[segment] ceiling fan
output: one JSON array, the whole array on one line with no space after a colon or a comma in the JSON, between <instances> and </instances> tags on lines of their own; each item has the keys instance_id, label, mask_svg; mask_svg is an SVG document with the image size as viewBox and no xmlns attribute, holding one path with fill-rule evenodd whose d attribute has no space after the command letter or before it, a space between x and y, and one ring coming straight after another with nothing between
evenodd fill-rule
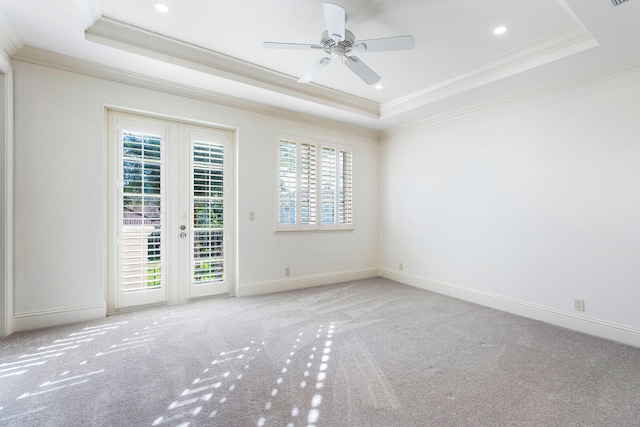
<instances>
[{"instance_id":1,"label":"ceiling fan","mask_svg":"<svg viewBox=\"0 0 640 427\"><path fill-rule=\"evenodd\" d=\"M378 75L356 56L346 56L354 50L361 52L375 52L414 49L415 43L414 37L410 35L363 40L356 40L354 34L345 28L347 19L345 9L335 4L323 2L324 14L327 30L322 33L320 44L268 42L263 42L263 48L278 49L320 50L330 55L319 60L297 81L301 83L309 83L334 59L339 59L361 79L370 86L382 79Z\"/></svg>"}]
</instances>

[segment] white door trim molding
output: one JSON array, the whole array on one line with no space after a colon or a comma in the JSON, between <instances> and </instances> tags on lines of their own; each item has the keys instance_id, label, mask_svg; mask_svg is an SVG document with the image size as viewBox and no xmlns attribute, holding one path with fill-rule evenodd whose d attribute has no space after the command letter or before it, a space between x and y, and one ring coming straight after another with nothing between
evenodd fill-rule
<instances>
[{"instance_id":1,"label":"white door trim molding","mask_svg":"<svg viewBox=\"0 0 640 427\"><path fill-rule=\"evenodd\" d=\"M235 207L236 199L235 182L237 129L228 126L109 106L105 106L106 131L105 136L105 157L107 206L105 235L105 262L107 274L105 293L107 312L112 313L150 305L184 303L191 299L204 298L222 293L233 295L236 288L236 254ZM132 129L145 129L153 134L162 135L163 146L161 183L162 217L162 254L161 268L163 285L158 289L148 290L144 293L149 299L135 292L125 297L120 291L120 273L118 269L118 245L116 235L120 229L119 208L121 201L118 188L121 184L120 165L122 161L118 147L120 139L118 125L129 121ZM194 288L185 278L191 274L191 264L181 259L192 250L184 245L186 241L181 234L189 235L193 231L190 222L190 191L182 192L187 188L192 188L191 138L193 132L198 132L200 138L217 136L225 140L224 156L225 160L224 180L225 184L224 199L225 257L224 286L210 286ZM172 157L171 163L164 163ZM166 262L173 258L171 265Z\"/></svg>"},{"instance_id":2,"label":"white door trim molding","mask_svg":"<svg viewBox=\"0 0 640 427\"><path fill-rule=\"evenodd\" d=\"M9 58L4 55L4 51L0 50L0 81L2 85L0 89L1 115L0 136L1 164L0 190L2 194L0 198L0 223L3 247L1 248L0 271L0 314L0 338L10 335L14 329L13 320L14 300L14 279L13 262L14 252L13 248L14 234L13 220L14 216L14 137L13 80L13 70Z\"/></svg>"}]
</instances>

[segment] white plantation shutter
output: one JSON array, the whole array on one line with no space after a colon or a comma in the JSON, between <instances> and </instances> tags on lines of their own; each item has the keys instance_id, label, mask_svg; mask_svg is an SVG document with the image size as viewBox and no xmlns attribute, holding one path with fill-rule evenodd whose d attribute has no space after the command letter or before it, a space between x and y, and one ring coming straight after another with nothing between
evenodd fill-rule
<instances>
[{"instance_id":1,"label":"white plantation shutter","mask_svg":"<svg viewBox=\"0 0 640 427\"><path fill-rule=\"evenodd\" d=\"M286 230L347 229L353 228L353 174L352 170L353 154L351 149L317 141L311 139L282 134L278 134L278 195L277 230L286 231Z\"/></svg>"},{"instance_id":2,"label":"white plantation shutter","mask_svg":"<svg viewBox=\"0 0 640 427\"><path fill-rule=\"evenodd\" d=\"M279 217L279 224L284 225L296 225L296 219L297 180L297 143L289 138L282 137L279 141L279 199L278 203Z\"/></svg>"},{"instance_id":3,"label":"white plantation shutter","mask_svg":"<svg viewBox=\"0 0 640 427\"><path fill-rule=\"evenodd\" d=\"M339 151L338 168L338 221L340 225L349 225L353 223L353 200L352 177L352 151Z\"/></svg>"},{"instance_id":4,"label":"white plantation shutter","mask_svg":"<svg viewBox=\"0 0 640 427\"><path fill-rule=\"evenodd\" d=\"M322 205L322 225L334 225L336 217L336 150L329 147L322 147L321 172L321 181L322 191L321 195Z\"/></svg>"},{"instance_id":5,"label":"white plantation shutter","mask_svg":"<svg viewBox=\"0 0 640 427\"><path fill-rule=\"evenodd\" d=\"M201 285L224 280L224 145L208 142L194 141L193 146L193 238L193 252L192 256L193 268L193 280L195 285Z\"/></svg>"},{"instance_id":6,"label":"white plantation shutter","mask_svg":"<svg viewBox=\"0 0 640 427\"><path fill-rule=\"evenodd\" d=\"M120 241L118 254L121 271L122 289L125 293L158 289L161 285L162 248L164 237L161 218L162 200L162 136L124 129L121 134L121 176L122 188L120 203L121 214Z\"/></svg>"},{"instance_id":7,"label":"white plantation shutter","mask_svg":"<svg viewBox=\"0 0 640 427\"><path fill-rule=\"evenodd\" d=\"M300 143L300 224L309 225L316 225L317 190L316 188L317 178L317 168L316 145L308 142Z\"/></svg>"}]
</instances>

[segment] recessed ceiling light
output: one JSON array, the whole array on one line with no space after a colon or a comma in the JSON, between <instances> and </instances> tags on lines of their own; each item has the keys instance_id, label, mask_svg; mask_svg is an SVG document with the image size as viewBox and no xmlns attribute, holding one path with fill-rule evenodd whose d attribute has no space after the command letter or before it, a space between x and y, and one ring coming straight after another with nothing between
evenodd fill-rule
<instances>
[{"instance_id":1,"label":"recessed ceiling light","mask_svg":"<svg viewBox=\"0 0 640 427\"><path fill-rule=\"evenodd\" d=\"M495 28L493 32L497 35L503 34L507 31L507 27L505 26L500 26L496 28Z\"/></svg>"},{"instance_id":2,"label":"recessed ceiling light","mask_svg":"<svg viewBox=\"0 0 640 427\"><path fill-rule=\"evenodd\" d=\"M375 86L375 89L380 90L384 88L385 87L381 84L379 84Z\"/></svg>"},{"instance_id":3,"label":"recessed ceiling light","mask_svg":"<svg viewBox=\"0 0 640 427\"><path fill-rule=\"evenodd\" d=\"M168 13L169 11L169 10L168 6L162 3L155 3L154 7L155 5L156 10L162 13Z\"/></svg>"}]
</instances>

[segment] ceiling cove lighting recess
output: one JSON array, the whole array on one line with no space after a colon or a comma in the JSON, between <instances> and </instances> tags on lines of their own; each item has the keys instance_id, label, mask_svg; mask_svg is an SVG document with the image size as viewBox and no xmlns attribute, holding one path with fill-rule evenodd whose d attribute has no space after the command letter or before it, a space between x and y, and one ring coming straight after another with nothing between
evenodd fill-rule
<instances>
[{"instance_id":1,"label":"ceiling cove lighting recess","mask_svg":"<svg viewBox=\"0 0 640 427\"><path fill-rule=\"evenodd\" d=\"M499 26L494 29L493 32L495 35L499 35L503 34L507 31L507 27L505 26Z\"/></svg>"},{"instance_id":2,"label":"ceiling cove lighting recess","mask_svg":"<svg viewBox=\"0 0 640 427\"><path fill-rule=\"evenodd\" d=\"M169 9L167 5L159 2L154 5L156 10L162 13L168 13L169 11Z\"/></svg>"}]
</instances>

